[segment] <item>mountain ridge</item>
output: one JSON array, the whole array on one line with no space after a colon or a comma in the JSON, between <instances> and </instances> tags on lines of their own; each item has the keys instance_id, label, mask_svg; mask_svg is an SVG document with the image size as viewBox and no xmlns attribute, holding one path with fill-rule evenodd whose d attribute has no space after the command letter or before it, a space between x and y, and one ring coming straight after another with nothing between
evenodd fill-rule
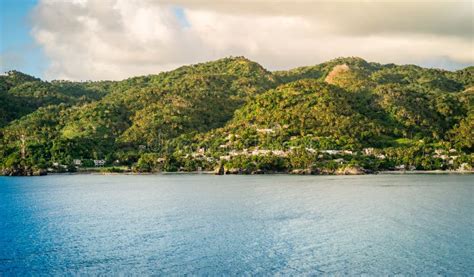
<instances>
[{"instance_id":1,"label":"mountain ridge","mask_svg":"<svg viewBox=\"0 0 474 277\"><path fill-rule=\"evenodd\" d=\"M325 63L283 71L269 71L257 63L242 57L230 57L214 61L179 67L175 70L116 81L73 82L65 81L46 82L16 71L0 77L0 140L0 164L4 175L27 175L36 172L74 170L82 168L77 161L91 166L93 160L103 160L107 165L126 166L137 171L165 171L225 168L240 172L255 171L262 162L253 159L267 158L269 151L284 151L285 155L270 157L283 166L276 166L275 171L299 170L288 156L297 155L309 160L303 169L320 167L315 171L335 172L343 167L355 166L372 170L392 169L398 166L413 166L420 169L450 169L460 167L462 163L472 168L472 130L474 66L455 71L428 69L411 65L378 64L355 57L333 59ZM327 162L328 158L342 159L338 156L317 158L314 153L327 150L344 150L358 153L368 148L374 148L385 156L392 152L392 158L381 161L362 154L343 158L343 162L336 166ZM434 158L433 150L461 152L461 158ZM265 150L262 155L242 154L244 149ZM416 153L397 153L399 149L408 146ZM229 152L241 154L229 157Z\"/></svg>"}]
</instances>

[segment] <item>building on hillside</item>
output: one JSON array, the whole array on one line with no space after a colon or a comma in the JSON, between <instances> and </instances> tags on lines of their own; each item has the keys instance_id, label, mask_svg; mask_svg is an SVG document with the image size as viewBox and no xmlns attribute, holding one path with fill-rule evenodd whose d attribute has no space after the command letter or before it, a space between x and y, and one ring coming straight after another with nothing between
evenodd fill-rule
<instances>
[{"instance_id":1,"label":"building on hillside","mask_svg":"<svg viewBox=\"0 0 474 277\"><path fill-rule=\"evenodd\" d=\"M276 132L272 129L270 128L266 128L258 129L257 127L257 132L262 133L268 133L266 134L270 133L274 133Z\"/></svg>"},{"instance_id":2,"label":"building on hillside","mask_svg":"<svg viewBox=\"0 0 474 277\"><path fill-rule=\"evenodd\" d=\"M321 150L320 152L332 155L340 154L342 152L339 150Z\"/></svg>"},{"instance_id":3,"label":"building on hillside","mask_svg":"<svg viewBox=\"0 0 474 277\"><path fill-rule=\"evenodd\" d=\"M99 160L94 160L94 164L96 167L99 166L104 166L105 164L105 160L101 160L103 159Z\"/></svg>"},{"instance_id":4,"label":"building on hillside","mask_svg":"<svg viewBox=\"0 0 474 277\"><path fill-rule=\"evenodd\" d=\"M375 154L374 153L374 148L364 148L363 151L364 155L368 155L367 156Z\"/></svg>"},{"instance_id":5,"label":"building on hillside","mask_svg":"<svg viewBox=\"0 0 474 277\"><path fill-rule=\"evenodd\" d=\"M220 156L219 159L221 160L225 160L229 161L231 158L231 156L229 155L223 155L225 156Z\"/></svg>"}]
</instances>

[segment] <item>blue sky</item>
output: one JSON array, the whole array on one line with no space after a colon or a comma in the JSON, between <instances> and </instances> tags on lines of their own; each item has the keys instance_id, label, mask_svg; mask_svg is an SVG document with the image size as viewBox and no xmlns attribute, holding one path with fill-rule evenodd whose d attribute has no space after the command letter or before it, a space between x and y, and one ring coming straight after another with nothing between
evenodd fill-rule
<instances>
[{"instance_id":1,"label":"blue sky","mask_svg":"<svg viewBox=\"0 0 474 277\"><path fill-rule=\"evenodd\" d=\"M0 47L0 54L2 58L1 63L1 73L13 69L21 71L35 76L42 77L42 74L47 66L47 61L40 46L36 44L31 34L31 24L29 16L31 11L37 3L37 0L0 0L1 4L0 9L0 28L1 32Z\"/></svg>"}]
</instances>

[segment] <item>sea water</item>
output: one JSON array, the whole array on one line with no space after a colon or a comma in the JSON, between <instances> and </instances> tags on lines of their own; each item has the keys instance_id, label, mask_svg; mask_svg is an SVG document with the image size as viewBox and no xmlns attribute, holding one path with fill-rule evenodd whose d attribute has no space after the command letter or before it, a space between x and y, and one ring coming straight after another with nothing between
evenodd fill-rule
<instances>
[{"instance_id":1,"label":"sea water","mask_svg":"<svg viewBox=\"0 0 474 277\"><path fill-rule=\"evenodd\" d=\"M191 175L136 175L58 175L42 177L0 177L0 275L100 274L111 275L119 273L139 275L275 275L345 275L474 275L474 175L381 175L359 176L295 176L281 175L235 176Z\"/></svg>"}]
</instances>

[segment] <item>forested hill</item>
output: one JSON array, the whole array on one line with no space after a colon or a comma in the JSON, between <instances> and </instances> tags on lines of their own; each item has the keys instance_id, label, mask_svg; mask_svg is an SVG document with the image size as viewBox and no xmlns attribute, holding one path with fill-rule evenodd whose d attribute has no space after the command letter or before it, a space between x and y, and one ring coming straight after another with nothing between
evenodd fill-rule
<instances>
[{"instance_id":1,"label":"forested hill","mask_svg":"<svg viewBox=\"0 0 474 277\"><path fill-rule=\"evenodd\" d=\"M456 71L422 68L417 66L371 63L359 58L339 58L321 64L284 71L270 72L257 63L242 57L232 57L210 62L181 67L175 70L158 74L131 78L121 81L80 82L58 81L47 82L13 70L0 77L0 173L7 175L23 175L42 174L48 171L73 171L105 165L104 170L131 170L140 172L214 170L237 173L287 172L328 174L337 173L358 173L389 169L472 169L474 134L474 66Z\"/></svg>"}]
</instances>

